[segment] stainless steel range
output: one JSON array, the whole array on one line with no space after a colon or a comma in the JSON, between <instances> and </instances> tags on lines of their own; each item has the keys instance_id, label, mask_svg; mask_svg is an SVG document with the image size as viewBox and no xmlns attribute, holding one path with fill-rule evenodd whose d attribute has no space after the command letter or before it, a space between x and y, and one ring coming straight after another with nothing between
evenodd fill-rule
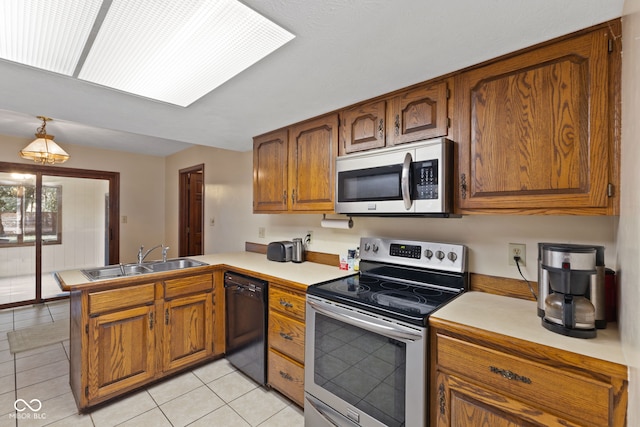
<instances>
[{"instance_id":1,"label":"stainless steel range","mask_svg":"<svg viewBox=\"0 0 640 427\"><path fill-rule=\"evenodd\" d=\"M360 238L361 260L359 274L309 287L307 293L305 361L305 426L422 426L427 424L428 392L428 317L433 311L447 303L466 290L468 286L467 249L464 245L371 238Z\"/></svg>"}]
</instances>

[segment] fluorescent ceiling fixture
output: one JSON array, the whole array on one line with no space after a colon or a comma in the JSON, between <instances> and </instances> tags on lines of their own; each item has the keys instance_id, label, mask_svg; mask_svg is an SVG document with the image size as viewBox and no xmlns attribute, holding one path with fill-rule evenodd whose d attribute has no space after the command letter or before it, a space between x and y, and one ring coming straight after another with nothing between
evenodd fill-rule
<instances>
[{"instance_id":1,"label":"fluorescent ceiling fixture","mask_svg":"<svg viewBox=\"0 0 640 427\"><path fill-rule=\"evenodd\" d=\"M235 0L11 0L2 0L2 23L11 25L10 34L0 35L0 57L32 66L77 77L83 80L176 105L187 106L249 67L294 38L292 34Z\"/></svg>"}]
</instances>

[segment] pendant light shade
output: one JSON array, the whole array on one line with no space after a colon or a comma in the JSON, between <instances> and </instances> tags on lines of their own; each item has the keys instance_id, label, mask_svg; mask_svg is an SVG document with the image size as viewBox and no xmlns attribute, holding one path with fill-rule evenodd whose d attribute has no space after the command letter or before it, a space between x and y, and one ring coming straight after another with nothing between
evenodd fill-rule
<instances>
[{"instance_id":1,"label":"pendant light shade","mask_svg":"<svg viewBox=\"0 0 640 427\"><path fill-rule=\"evenodd\" d=\"M70 156L59 146L53 141L54 136L46 134L46 122L52 119L42 116L37 117L43 121L41 128L37 128L36 139L19 152L21 157L25 159L32 160L37 163L48 164L62 163L68 160Z\"/></svg>"}]
</instances>

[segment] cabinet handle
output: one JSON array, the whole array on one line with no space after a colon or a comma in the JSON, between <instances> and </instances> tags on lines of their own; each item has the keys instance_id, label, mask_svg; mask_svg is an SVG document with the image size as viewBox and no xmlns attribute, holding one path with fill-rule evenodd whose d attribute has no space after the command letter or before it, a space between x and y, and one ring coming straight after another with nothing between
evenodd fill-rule
<instances>
[{"instance_id":1,"label":"cabinet handle","mask_svg":"<svg viewBox=\"0 0 640 427\"><path fill-rule=\"evenodd\" d=\"M440 415L445 415L446 402L445 389L444 384L440 383L438 391L439 393L439 405Z\"/></svg>"},{"instance_id":2,"label":"cabinet handle","mask_svg":"<svg viewBox=\"0 0 640 427\"><path fill-rule=\"evenodd\" d=\"M380 119L379 122L378 130L379 134L379 139L382 139L383 137L384 123L383 119Z\"/></svg>"},{"instance_id":3,"label":"cabinet handle","mask_svg":"<svg viewBox=\"0 0 640 427\"><path fill-rule=\"evenodd\" d=\"M461 196L462 199L466 199L467 187L466 178L466 174L464 173L462 173L460 178Z\"/></svg>"},{"instance_id":4,"label":"cabinet handle","mask_svg":"<svg viewBox=\"0 0 640 427\"><path fill-rule=\"evenodd\" d=\"M286 188L283 192L283 204L285 204L286 206L287 198L287 191Z\"/></svg>"},{"instance_id":5,"label":"cabinet handle","mask_svg":"<svg viewBox=\"0 0 640 427\"><path fill-rule=\"evenodd\" d=\"M165 310L165 325L168 325L169 323L169 312L168 308L166 309Z\"/></svg>"},{"instance_id":6,"label":"cabinet handle","mask_svg":"<svg viewBox=\"0 0 640 427\"><path fill-rule=\"evenodd\" d=\"M279 335L286 340L293 340L293 337L283 332L280 332Z\"/></svg>"},{"instance_id":7,"label":"cabinet handle","mask_svg":"<svg viewBox=\"0 0 640 427\"><path fill-rule=\"evenodd\" d=\"M290 308L294 305L285 300L281 298L279 302L280 304L281 305L286 308Z\"/></svg>"},{"instance_id":8,"label":"cabinet handle","mask_svg":"<svg viewBox=\"0 0 640 427\"><path fill-rule=\"evenodd\" d=\"M400 130L400 126L399 115L398 113L395 117L395 136L399 136Z\"/></svg>"},{"instance_id":9,"label":"cabinet handle","mask_svg":"<svg viewBox=\"0 0 640 427\"><path fill-rule=\"evenodd\" d=\"M295 196L296 191L294 188L292 191L291 197L292 203L294 203L295 205L296 199L296 194Z\"/></svg>"},{"instance_id":10,"label":"cabinet handle","mask_svg":"<svg viewBox=\"0 0 640 427\"><path fill-rule=\"evenodd\" d=\"M496 366L490 366L490 371L500 375L504 378L509 380L513 380L522 382L526 384L531 384L532 382L530 378L523 376L517 374L511 371L495 367Z\"/></svg>"},{"instance_id":11,"label":"cabinet handle","mask_svg":"<svg viewBox=\"0 0 640 427\"><path fill-rule=\"evenodd\" d=\"M283 371L280 370L279 372L282 378L289 381L293 381L293 377L287 373Z\"/></svg>"},{"instance_id":12,"label":"cabinet handle","mask_svg":"<svg viewBox=\"0 0 640 427\"><path fill-rule=\"evenodd\" d=\"M152 310L149 314L149 329L152 330L153 330L154 317L154 313Z\"/></svg>"}]
</instances>

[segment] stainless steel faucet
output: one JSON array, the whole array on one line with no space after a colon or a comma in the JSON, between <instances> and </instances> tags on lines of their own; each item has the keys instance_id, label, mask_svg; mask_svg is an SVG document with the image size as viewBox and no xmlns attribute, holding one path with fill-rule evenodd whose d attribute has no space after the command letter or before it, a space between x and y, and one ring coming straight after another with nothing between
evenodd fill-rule
<instances>
[{"instance_id":1,"label":"stainless steel faucet","mask_svg":"<svg viewBox=\"0 0 640 427\"><path fill-rule=\"evenodd\" d=\"M149 253L158 248L164 248L163 243L155 246L143 253L144 247L145 246L141 245L138 251L137 260L138 258L138 264L142 264L144 260L149 254ZM163 250L163 262L166 258L166 254L164 250L164 249Z\"/></svg>"},{"instance_id":2,"label":"stainless steel faucet","mask_svg":"<svg viewBox=\"0 0 640 427\"><path fill-rule=\"evenodd\" d=\"M162 248L162 261L165 262L167 261L167 253L170 248L170 247L167 246Z\"/></svg>"}]
</instances>

